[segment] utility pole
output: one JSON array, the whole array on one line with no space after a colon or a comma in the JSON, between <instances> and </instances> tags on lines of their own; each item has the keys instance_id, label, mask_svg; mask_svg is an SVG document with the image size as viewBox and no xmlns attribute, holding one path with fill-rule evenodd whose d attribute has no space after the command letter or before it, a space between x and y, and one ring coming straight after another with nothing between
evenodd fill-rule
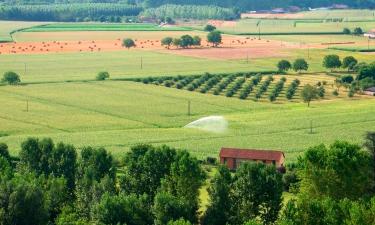
<instances>
[{"instance_id":1,"label":"utility pole","mask_svg":"<svg viewBox=\"0 0 375 225\"><path fill-rule=\"evenodd\" d=\"M30 111L29 110L29 107L28 100L26 100L26 112Z\"/></svg>"},{"instance_id":2,"label":"utility pole","mask_svg":"<svg viewBox=\"0 0 375 225\"><path fill-rule=\"evenodd\" d=\"M188 116L192 115L191 114L191 102L192 101L188 100Z\"/></svg>"},{"instance_id":3,"label":"utility pole","mask_svg":"<svg viewBox=\"0 0 375 225\"><path fill-rule=\"evenodd\" d=\"M141 57L140 66L142 71L143 67L143 57Z\"/></svg>"},{"instance_id":4,"label":"utility pole","mask_svg":"<svg viewBox=\"0 0 375 225\"><path fill-rule=\"evenodd\" d=\"M249 64L249 52L247 50L247 64Z\"/></svg>"},{"instance_id":5,"label":"utility pole","mask_svg":"<svg viewBox=\"0 0 375 225\"><path fill-rule=\"evenodd\" d=\"M24 63L24 76L26 76L26 63Z\"/></svg>"},{"instance_id":6,"label":"utility pole","mask_svg":"<svg viewBox=\"0 0 375 225\"><path fill-rule=\"evenodd\" d=\"M260 23L258 26L258 40L262 39L260 37Z\"/></svg>"},{"instance_id":7,"label":"utility pole","mask_svg":"<svg viewBox=\"0 0 375 225\"><path fill-rule=\"evenodd\" d=\"M313 132L313 122L314 121L310 120L310 134L314 133Z\"/></svg>"}]
</instances>

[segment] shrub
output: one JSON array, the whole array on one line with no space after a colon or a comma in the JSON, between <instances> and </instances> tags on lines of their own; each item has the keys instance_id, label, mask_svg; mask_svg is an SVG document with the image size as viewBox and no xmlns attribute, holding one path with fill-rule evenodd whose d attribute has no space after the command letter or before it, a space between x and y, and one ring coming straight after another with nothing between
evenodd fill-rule
<instances>
[{"instance_id":1,"label":"shrub","mask_svg":"<svg viewBox=\"0 0 375 225\"><path fill-rule=\"evenodd\" d=\"M363 34L363 32L362 28L358 27L356 27L353 32L353 34L358 36Z\"/></svg>"},{"instance_id":2,"label":"shrub","mask_svg":"<svg viewBox=\"0 0 375 225\"><path fill-rule=\"evenodd\" d=\"M344 28L343 31L344 34L351 34L351 32L349 28Z\"/></svg>"},{"instance_id":3,"label":"shrub","mask_svg":"<svg viewBox=\"0 0 375 225\"><path fill-rule=\"evenodd\" d=\"M97 78L95 79L100 81L108 79L110 76L110 74L108 72L104 71L100 72L99 72L96 77Z\"/></svg>"},{"instance_id":4,"label":"shrub","mask_svg":"<svg viewBox=\"0 0 375 225\"><path fill-rule=\"evenodd\" d=\"M339 94L340 93L336 90L335 89L332 93L334 96L338 96Z\"/></svg>"},{"instance_id":5,"label":"shrub","mask_svg":"<svg viewBox=\"0 0 375 225\"><path fill-rule=\"evenodd\" d=\"M211 32L217 29L216 28L216 27L210 24L208 24L204 27L204 31Z\"/></svg>"},{"instance_id":6,"label":"shrub","mask_svg":"<svg viewBox=\"0 0 375 225\"><path fill-rule=\"evenodd\" d=\"M324 98L325 94L325 88L323 86L319 86L317 89L317 94L320 98Z\"/></svg>"},{"instance_id":7,"label":"shrub","mask_svg":"<svg viewBox=\"0 0 375 225\"><path fill-rule=\"evenodd\" d=\"M132 48L130 47L135 47L136 45L134 41L132 39L128 38L126 39L124 39L122 45L122 46L127 48L128 49Z\"/></svg>"},{"instance_id":8,"label":"shrub","mask_svg":"<svg viewBox=\"0 0 375 225\"><path fill-rule=\"evenodd\" d=\"M297 79L293 81L288 88L286 94L287 99L290 100L293 98L300 83L301 82Z\"/></svg>"},{"instance_id":9,"label":"shrub","mask_svg":"<svg viewBox=\"0 0 375 225\"><path fill-rule=\"evenodd\" d=\"M2 82L7 83L10 85L16 85L21 82L20 77L18 74L12 71L7 71L9 72L5 72L2 79Z\"/></svg>"}]
</instances>

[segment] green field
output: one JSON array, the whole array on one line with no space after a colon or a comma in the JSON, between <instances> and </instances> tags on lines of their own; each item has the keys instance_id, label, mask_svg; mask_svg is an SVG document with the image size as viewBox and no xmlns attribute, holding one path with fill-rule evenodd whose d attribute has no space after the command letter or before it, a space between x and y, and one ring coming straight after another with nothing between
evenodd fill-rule
<instances>
[{"instance_id":1,"label":"green field","mask_svg":"<svg viewBox=\"0 0 375 225\"><path fill-rule=\"evenodd\" d=\"M24 30L24 32L40 32L63 31L181 31L190 30L189 28L185 28L172 26L159 26L155 24L140 24L134 23L122 24L116 23L118 24L100 23L55 23L53 24L49 24L37 26L34 26Z\"/></svg>"},{"instance_id":2,"label":"green field","mask_svg":"<svg viewBox=\"0 0 375 225\"><path fill-rule=\"evenodd\" d=\"M375 10L318 10L316 11L310 11L298 13L302 15L302 18L307 19L327 19L342 18L347 21L352 21L371 20L375 20Z\"/></svg>"},{"instance_id":3,"label":"green field","mask_svg":"<svg viewBox=\"0 0 375 225\"><path fill-rule=\"evenodd\" d=\"M35 26L43 24L42 22L31 22L13 21L0 21L0 42L5 42L12 41L12 39L10 33L18 29L21 29L33 26Z\"/></svg>"},{"instance_id":4,"label":"green field","mask_svg":"<svg viewBox=\"0 0 375 225\"><path fill-rule=\"evenodd\" d=\"M17 154L21 141L30 136L51 137L57 141L72 143L80 147L85 145L104 146L117 155L123 154L131 145L142 142L157 144L166 144L187 149L200 158L210 155L215 157L222 146L280 149L286 151L288 160L293 161L306 147L324 142L329 143L337 139L360 142L365 132L375 128L375 103L374 99L348 100L344 95L341 100L316 102L309 108L303 103L280 104L260 103L219 96L208 95L131 82L109 81L103 82L42 84L13 87L8 86L0 87L0 101L2 105L0 112L0 122L3 137L0 137L0 142L8 143L13 154ZM213 134L191 129L181 128L186 124L199 118L211 115L222 115L229 120L229 132L222 134ZM187 100L192 102L192 116L187 116ZM309 134L311 119L313 123L313 134ZM26 101L29 101L29 112L26 112Z\"/></svg>"},{"instance_id":5,"label":"green field","mask_svg":"<svg viewBox=\"0 0 375 225\"><path fill-rule=\"evenodd\" d=\"M269 19L243 19L238 21L235 26L229 27L219 27L218 29L224 32L236 34L245 34L249 33L258 34L259 32L262 34L282 34L305 33L311 34L318 33L341 33L344 28L354 29L356 27L361 27L365 31L375 28L375 20L373 21L353 22L349 21L337 22L328 22L315 20L311 20Z\"/></svg>"}]
</instances>

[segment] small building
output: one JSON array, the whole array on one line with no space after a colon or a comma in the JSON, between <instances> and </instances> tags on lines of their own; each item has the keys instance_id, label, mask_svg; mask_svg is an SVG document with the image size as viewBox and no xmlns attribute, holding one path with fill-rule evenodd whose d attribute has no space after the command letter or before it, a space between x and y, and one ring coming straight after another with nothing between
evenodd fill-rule
<instances>
[{"instance_id":1,"label":"small building","mask_svg":"<svg viewBox=\"0 0 375 225\"><path fill-rule=\"evenodd\" d=\"M265 150L246 149L230 148L222 148L220 152L220 160L221 164L225 164L229 169L233 170L237 169L242 162L251 161L255 162L259 162L267 164L272 164L279 168L284 167L285 157L283 151Z\"/></svg>"},{"instance_id":2,"label":"small building","mask_svg":"<svg viewBox=\"0 0 375 225\"><path fill-rule=\"evenodd\" d=\"M373 29L364 34L364 36L370 38L371 39L375 39L375 29Z\"/></svg>"},{"instance_id":3,"label":"small building","mask_svg":"<svg viewBox=\"0 0 375 225\"><path fill-rule=\"evenodd\" d=\"M366 89L364 92L364 94L371 96L375 96L375 87L373 87Z\"/></svg>"}]
</instances>

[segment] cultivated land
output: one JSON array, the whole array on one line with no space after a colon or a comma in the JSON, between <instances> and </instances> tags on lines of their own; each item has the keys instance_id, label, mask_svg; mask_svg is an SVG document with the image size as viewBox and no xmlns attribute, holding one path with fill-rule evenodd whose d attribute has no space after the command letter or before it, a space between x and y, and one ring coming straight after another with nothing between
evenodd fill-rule
<instances>
[{"instance_id":1,"label":"cultivated land","mask_svg":"<svg viewBox=\"0 0 375 225\"><path fill-rule=\"evenodd\" d=\"M341 58L352 55L361 62L374 62L374 55L370 53L351 52L329 49L333 47L348 48L374 48L375 43L364 38L347 35L263 35L259 41L257 35L224 35L222 48L210 48L203 40L203 47L196 49L166 49L160 45L160 40L165 36L178 37L185 34L201 36L204 40L207 33L193 30L179 31L156 27L141 31L139 27L129 30L129 25L121 30L112 24L92 24L86 27L81 24L54 24L46 26L29 28L28 32L17 32L12 35L16 43L1 44L0 74L12 70L20 74L22 81L27 85L13 86L0 86L0 141L9 144L14 156L18 153L21 142L29 136L50 137L57 141L63 141L82 147L86 145L104 146L119 157L132 145L138 143L164 144L187 149L200 158L217 155L221 146L250 148L281 149L285 151L288 161L293 161L307 147L322 143L329 143L339 139L362 143L364 132L375 129L375 103L374 98L359 96L349 99L345 89L341 88L339 97L332 96L334 76L323 73L322 60L326 54L337 54ZM206 72L214 73L259 72L276 70L276 63L281 59L293 60L300 57L305 58L310 66L307 74L298 75L293 72L286 76L286 88L293 79L300 79L301 85L327 81L325 99L313 102L310 108L302 102L298 92L291 102L287 100L283 91L275 103L270 103L267 97L280 76L276 75L269 89L258 102L254 101L254 90L246 100L239 100L237 94L231 98L225 97L224 91L217 97L210 92L202 94L197 90L193 92L160 86L119 80L121 79L202 74ZM367 29L375 27L375 22L310 23L294 20L267 20L260 21L262 32L314 31L341 32L343 27L360 27ZM209 115L223 115L229 122L229 131L220 135L182 127L190 122ZM237 32L258 32L255 22L259 19L248 19L237 22L225 22L222 29L230 33ZM11 26L9 22L0 22L1 37L15 29L40 25L21 22ZM348 18L344 21L371 19L371 13L347 11ZM342 18L338 14L326 15L319 11L306 13L306 19ZM121 40L128 37L136 40L137 48L129 50L121 48ZM94 81L96 74L100 71L109 71L112 80L102 82ZM191 101L192 116L187 115L188 101ZM341 69L335 76L347 73ZM313 133L309 134L312 120Z\"/></svg>"},{"instance_id":2,"label":"cultivated land","mask_svg":"<svg viewBox=\"0 0 375 225\"><path fill-rule=\"evenodd\" d=\"M10 34L11 32L16 30L19 29L30 27L42 24L44 23L38 22L32 22L6 21L0 21L0 42L11 41L12 41L11 35Z\"/></svg>"}]
</instances>

